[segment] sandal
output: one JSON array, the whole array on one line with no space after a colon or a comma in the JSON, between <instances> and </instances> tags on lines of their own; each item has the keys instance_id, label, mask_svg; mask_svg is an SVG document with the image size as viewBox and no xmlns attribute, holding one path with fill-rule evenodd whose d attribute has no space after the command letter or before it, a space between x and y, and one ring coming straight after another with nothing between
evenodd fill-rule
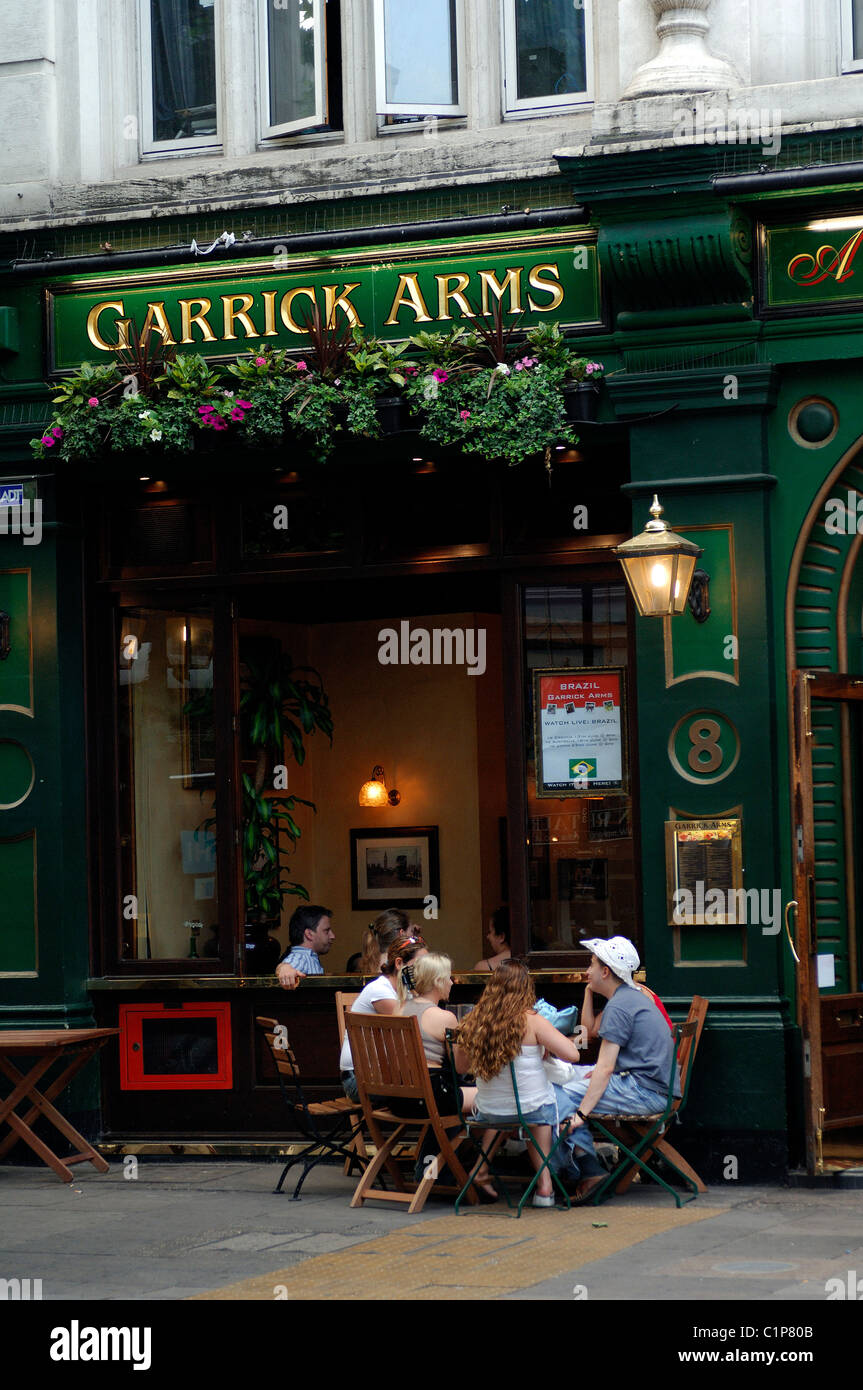
<instances>
[{"instance_id":1,"label":"sandal","mask_svg":"<svg viewBox=\"0 0 863 1390\"><path fill-rule=\"evenodd\" d=\"M582 1180L577 1186L575 1195L571 1201L571 1205L583 1205L588 1202L599 1185L605 1181L607 1175L596 1176Z\"/></svg>"}]
</instances>

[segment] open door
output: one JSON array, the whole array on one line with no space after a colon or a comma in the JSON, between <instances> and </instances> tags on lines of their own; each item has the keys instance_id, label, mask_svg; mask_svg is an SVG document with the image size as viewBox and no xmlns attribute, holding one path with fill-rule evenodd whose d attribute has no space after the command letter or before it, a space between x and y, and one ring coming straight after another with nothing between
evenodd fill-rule
<instances>
[{"instance_id":1,"label":"open door","mask_svg":"<svg viewBox=\"0 0 863 1390\"><path fill-rule=\"evenodd\" d=\"M797 957L797 1012L803 1040L807 1171L813 1174L824 1170L824 1135L863 1124L863 995L860 991L860 948L858 912L861 885L856 852L863 809L863 744L860 725L863 712L863 677L796 670L793 676L794 743L794 809L796 930L792 939L789 908L785 910L788 939Z\"/></svg>"}]
</instances>

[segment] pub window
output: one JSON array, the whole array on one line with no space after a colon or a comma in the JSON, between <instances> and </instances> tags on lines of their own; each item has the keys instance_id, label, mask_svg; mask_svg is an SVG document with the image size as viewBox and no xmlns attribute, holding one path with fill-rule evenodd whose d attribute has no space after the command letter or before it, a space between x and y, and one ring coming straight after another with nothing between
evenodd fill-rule
<instances>
[{"instance_id":1,"label":"pub window","mask_svg":"<svg viewBox=\"0 0 863 1390\"><path fill-rule=\"evenodd\" d=\"M842 71L847 72L863 70L863 0L842 0Z\"/></svg>"},{"instance_id":2,"label":"pub window","mask_svg":"<svg viewBox=\"0 0 863 1390\"><path fill-rule=\"evenodd\" d=\"M375 37L377 112L383 116L460 116L465 114L462 92L464 26L461 0L425 0L421 6L406 4L404 0L375 0Z\"/></svg>"},{"instance_id":3,"label":"pub window","mask_svg":"<svg viewBox=\"0 0 863 1390\"><path fill-rule=\"evenodd\" d=\"M203 958L216 954L219 913L215 812L217 769L214 710L214 625L212 611L127 608L119 614L117 699L118 703L119 801L121 959L137 961Z\"/></svg>"},{"instance_id":4,"label":"pub window","mask_svg":"<svg viewBox=\"0 0 863 1390\"><path fill-rule=\"evenodd\" d=\"M592 100L592 83L590 78L591 0L503 0L505 110L509 113L540 108L554 108Z\"/></svg>"},{"instance_id":5,"label":"pub window","mask_svg":"<svg viewBox=\"0 0 863 1390\"><path fill-rule=\"evenodd\" d=\"M261 122L263 138L342 129L340 6L336 0L258 0L262 111Z\"/></svg>"},{"instance_id":6,"label":"pub window","mask_svg":"<svg viewBox=\"0 0 863 1390\"><path fill-rule=\"evenodd\" d=\"M526 844L530 909L529 948L532 953L571 954L586 939L620 934L635 940L640 932L632 791L634 770L630 762L626 790L596 790L595 794L550 796L538 795L534 672L574 671L572 679L586 681L594 675L601 683L604 669L623 670L627 696L623 735L629 749L629 729L634 721L631 706L633 682L625 679L629 663L628 613L625 586L621 579L611 577L572 583L525 586L523 598L523 635L526 666L527 825ZM585 746L581 753L588 759L593 750Z\"/></svg>"},{"instance_id":7,"label":"pub window","mask_svg":"<svg viewBox=\"0 0 863 1390\"><path fill-rule=\"evenodd\" d=\"M139 8L141 31L141 77L143 133L142 148L144 153L212 147L219 144L217 97L219 77L216 0L141 0Z\"/></svg>"}]
</instances>

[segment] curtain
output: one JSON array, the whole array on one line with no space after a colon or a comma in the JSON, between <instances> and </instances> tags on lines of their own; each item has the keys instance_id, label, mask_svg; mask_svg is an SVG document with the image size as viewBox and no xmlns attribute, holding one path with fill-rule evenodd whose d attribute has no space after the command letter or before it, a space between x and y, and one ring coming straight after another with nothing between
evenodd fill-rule
<instances>
[{"instance_id":1,"label":"curtain","mask_svg":"<svg viewBox=\"0 0 863 1390\"><path fill-rule=\"evenodd\" d=\"M172 140L216 133L216 82L214 5L197 0L151 0L151 43L153 74L154 140Z\"/></svg>"}]
</instances>

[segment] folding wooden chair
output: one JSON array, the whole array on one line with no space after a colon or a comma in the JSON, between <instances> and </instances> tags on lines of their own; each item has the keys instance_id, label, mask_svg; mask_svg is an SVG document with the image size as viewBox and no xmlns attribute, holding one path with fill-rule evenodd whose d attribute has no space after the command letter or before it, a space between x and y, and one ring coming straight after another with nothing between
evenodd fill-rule
<instances>
[{"instance_id":1,"label":"folding wooden chair","mask_svg":"<svg viewBox=\"0 0 863 1390\"><path fill-rule=\"evenodd\" d=\"M692 999L686 1022L696 1024L695 1033L681 1045L678 1055L682 1094L687 1094L692 1070L710 1002L705 997L695 995ZM707 1193L707 1186L687 1161L667 1139L666 1132L662 1133L642 1155L643 1161L648 1162L654 1153L658 1153L681 1175L695 1183L698 1192ZM637 1169L635 1165L631 1165L616 1186L617 1193L624 1193L633 1182ZM683 1100L675 1102L668 1129L677 1121ZM644 1126L633 1122L630 1127L635 1134L643 1133Z\"/></svg>"},{"instance_id":2,"label":"folding wooden chair","mask_svg":"<svg viewBox=\"0 0 863 1390\"><path fill-rule=\"evenodd\" d=\"M302 1152L290 1158L283 1170L274 1191L279 1194L288 1171L296 1164L303 1161L303 1171L293 1193L293 1200L299 1200L300 1191L309 1172L320 1162L328 1158L345 1159L347 1172L355 1165L361 1167L368 1158L350 1150L350 1144L362 1130L362 1108L345 1097L323 1102L308 1102L303 1091L298 1064L288 1041L286 1026L271 1018L257 1016L256 1023L263 1030L276 1065L281 1091L292 1120L306 1144Z\"/></svg>"},{"instance_id":3,"label":"folding wooden chair","mask_svg":"<svg viewBox=\"0 0 863 1390\"><path fill-rule=\"evenodd\" d=\"M445 1167L460 1187L468 1178L456 1152L467 1135L459 1115L440 1116L434 1096L417 1018L412 1017L348 1014L345 1019L366 1126L376 1147L376 1155L361 1178L350 1205L357 1208L369 1199L406 1204L410 1213L422 1211L429 1194ZM414 1184L407 1183L395 1160L394 1150L408 1132L418 1131L418 1150L429 1134L433 1137L435 1152L425 1155L423 1177ZM428 1118L405 1120L381 1104L387 1100L395 1104L407 1099L424 1101ZM376 1179L385 1167L393 1182L395 1191L372 1190ZM438 1191L452 1193L458 1189L441 1185ZM446 1130L456 1128L460 1131L452 1140ZM394 1126L387 1138L381 1126ZM472 1191L468 1199L479 1200Z\"/></svg>"},{"instance_id":4,"label":"folding wooden chair","mask_svg":"<svg viewBox=\"0 0 863 1390\"><path fill-rule=\"evenodd\" d=\"M689 1061L698 1029L697 1021L688 1021L675 1026L674 1033L681 1073L681 1098L674 1098L675 1068L671 1069L665 1108L654 1115L599 1114L594 1110L589 1117L590 1125L618 1147L622 1154L617 1165L588 1198L588 1202L595 1205L608 1198L626 1177L631 1182L636 1170L643 1172L672 1195L678 1208L698 1195L698 1178L686 1164L687 1171L669 1156L675 1152L669 1144L662 1155L690 1190L685 1198L658 1173L648 1166L647 1158L659 1148L666 1130L685 1105L691 1076Z\"/></svg>"},{"instance_id":5,"label":"folding wooden chair","mask_svg":"<svg viewBox=\"0 0 863 1390\"><path fill-rule=\"evenodd\" d=\"M335 995L336 1012L340 1051L344 1042L346 1033L345 1019L346 1015L359 997L359 992L346 992L338 991ZM348 1146L356 1155L365 1162L368 1158L361 1126L359 1130ZM352 1159L347 1159L344 1168L345 1175L349 1175L354 1165Z\"/></svg>"}]
</instances>

